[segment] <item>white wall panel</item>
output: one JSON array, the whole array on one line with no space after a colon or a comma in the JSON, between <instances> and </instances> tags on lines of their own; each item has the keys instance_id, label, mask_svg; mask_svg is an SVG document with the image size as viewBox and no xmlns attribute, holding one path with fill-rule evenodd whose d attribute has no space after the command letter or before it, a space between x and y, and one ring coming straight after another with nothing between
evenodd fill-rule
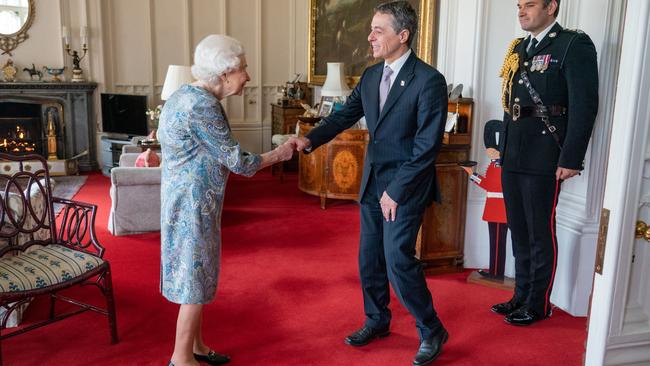
<instances>
[{"instance_id":1,"label":"white wall panel","mask_svg":"<svg viewBox=\"0 0 650 366\"><path fill-rule=\"evenodd\" d=\"M165 78L168 65L172 64L179 65L190 65L189 51L188 23L189 19L188 8L188 3L185 1L171 0L157 0L152 2L152 43L153 64L152 65L155 85L162 86Z\"/></svg>"},{"instance_id":2,"label":"white wall panel","mask_svg":"<svg viewBox=\"0 0 650 366\"><path fill-rule=\"evenodd\" d=\"M294 22L293 32L295 37L294 52L294 61L289 74L299 73L303 73L303 81L307 81L308 62L309 28L309 16L308 18L309 1L303 0L292 0L294 11L291 18L288 21Z\"/></svg>"},{"instance_id":3,"label":"white wall panel","mask_svg":"<svg viewBox=\"0 0 650 366\"><path fill-rule=\"evenodd\" d=\"M229 0L227 3L227 34L239 40L244 46L250 70L249 71L251 78L249 85L258 85L260 77L255 71L254 65L260 63L258 47L261 41L257 36L260 25L257 19L261 5L259 0Z\"/></svg>"},{"instance_id":4,"label":"white wall panel","mask_svg":"<svg viewBox=\"0 0 650 366\"><path fill-rule=\"evenodd\" d=\"M145 0L111 0L110 4L111 34L111 40L113 71L113 83L117 85L149 85L151 81L151 47L150 28L151 20L149 1Z\"/></svg>"},{"instance_id":5,"label":"white wall panel","mask_svg":"<svg viewBox=\"0 0 650 366\"><path fill-rule=\"evenodd\" d=\"M191 22L189 22L190 30L190 39L191 43L190 47L191 53L199 41L206 36L210 34L214 34L225 33L226 21L225 6L226 0L190 0L190 14Z\"/></svg>"},{"instance_id":6,"label":"white wall panel","mask_svg":"<svg viewBox=\"0 0 650 366\"><path fill-rule=\"evenodd\" d=\"M276 85L281 84L292 78L291 71L286 66L293 62L295 46L294 42L295 36L291 34L292 22L288 20L286 16L289 12L290 8L290 0L274 0L272 3L267 1L262 3L262 49L264 62L262 64L263 77L262 81L264 85L271 84Z\"/></svg>"}]
</instances>

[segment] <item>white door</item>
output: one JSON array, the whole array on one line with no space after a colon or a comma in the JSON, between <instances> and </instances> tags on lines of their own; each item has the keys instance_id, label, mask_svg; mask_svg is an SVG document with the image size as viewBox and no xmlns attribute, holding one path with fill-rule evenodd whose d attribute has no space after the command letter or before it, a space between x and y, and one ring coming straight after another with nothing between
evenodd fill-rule
<instances>
[{"instance_id":1,"label":"white door","mask_svg":"<svg viewBox=\"0 0 650 366\"><path fill-rule=\"evenodd\" d=\"M650 242L635 237L635 224L640 220L650 224L650 24L650 2L646 0L628 0L614 115L603 208L609 212L606 235L602 235L603 225L601 220L601 240L606 239L604 250L597 255L602 255L602 265L594 276L594 281L585 358L585 365L650 365Z\"/></svg>"}]
</instances>

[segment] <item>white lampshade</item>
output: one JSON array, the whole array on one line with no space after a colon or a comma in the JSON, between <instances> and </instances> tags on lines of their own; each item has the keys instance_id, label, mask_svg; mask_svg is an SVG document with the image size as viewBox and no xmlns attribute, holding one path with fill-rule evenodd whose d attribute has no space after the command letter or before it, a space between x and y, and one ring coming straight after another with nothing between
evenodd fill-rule
<instances>
[{"instance_id":1,"label":"white lampshade","mask_svg":"<svg viewBox=\"0 0 650 366\"><path fill-rule=\"evenodd\" d=\"M191 69L189 66L173 65L169 65L168 69L162 90L161 95L161 100L166 100L178 89L183 85L193 82L193 77L191 73Z\"/></svg>"},{"instance_id":2,"label":"white lampshade","mask_svg":"<svg viewBox=\"0 0 650 366\"><path fill-rule=\"evenodd\" d=\"M344 63L331 63L327 63L327 76L324 84L321 90L321 96L330 96L334 97L343 96L347 96L351 94L351 90L348 86L345 79L344 68Z\"/></svg>"}]
</instances>

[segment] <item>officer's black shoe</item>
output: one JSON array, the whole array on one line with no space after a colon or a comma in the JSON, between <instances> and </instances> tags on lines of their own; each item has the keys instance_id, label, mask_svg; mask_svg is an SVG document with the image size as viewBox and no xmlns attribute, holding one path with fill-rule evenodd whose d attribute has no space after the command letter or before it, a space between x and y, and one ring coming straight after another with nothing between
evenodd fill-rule
<instances>
[{"instance_id":1,"label":"officer's black shoe","mask_svg":"<svg viewBox=\"0 0 650 366\"><path fill-rule=\"evenodd\" d=\"M442 346L448 339L448 333L443 327L442 330L435 336L429 339L422 341L419 348L413 361L413 366L420 366L427 365L433 362L440 354L442 350Z\"/></svg>"},{"instance_id":2,"label":"officer's black shoe","mask_svg":"<svg viewBox=\"0 0 650 366\"><path fill-rule=\"evenodd\" d=\"M524 304L520 302L513 296L508 302L501 303L493 305L491 308L492 311L498 314L505 315L507 315L513 312L523 306Z\"/></svg>"},{"instance_id":3,"label":"officer's black shoe","mask_svg":"<svg viewBox=\"0 0 650 366\"><path fill-rule=\"evenodd\" d=\"M377 338L382 338L388 336L390 332L388 327L377 329L365 326L349 335L345 338L345 343L349 345L358 347L366 345L372 341Z\"/></svg>"},{"instance_id":4,"label":"officer's black shoe","mask_svg":"<svg viewBox=\"0 0 650 366\"><path fill-rule=\"evenodd\" d=\"M531 309L527 306L524 306L505 316L504 320L508 323L513 325L520 326L526 326L530 325L535 322L548 318L551 314L550 308L546 316L539 315L538 313Z\"/></svg>"}]
</instances>

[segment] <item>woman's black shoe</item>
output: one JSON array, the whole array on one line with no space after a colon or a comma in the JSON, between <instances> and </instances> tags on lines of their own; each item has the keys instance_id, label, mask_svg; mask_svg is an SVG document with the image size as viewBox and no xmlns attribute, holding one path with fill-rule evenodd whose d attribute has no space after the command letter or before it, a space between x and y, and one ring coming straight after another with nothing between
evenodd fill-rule
<instances>
[{"instance_id":1,"label":"woman's black shoe","mask_svg":"<svg viewBox=\"0 0 650 366\"><path fill-rule=\"evenodd\" d=\"M205 363L211 365L221 365L226 364L231 360L228 356L220 354L216 352L211 350L207 355L202 355L194 353L194 357L197 361Z\"/></svg>"}]
</instances>

